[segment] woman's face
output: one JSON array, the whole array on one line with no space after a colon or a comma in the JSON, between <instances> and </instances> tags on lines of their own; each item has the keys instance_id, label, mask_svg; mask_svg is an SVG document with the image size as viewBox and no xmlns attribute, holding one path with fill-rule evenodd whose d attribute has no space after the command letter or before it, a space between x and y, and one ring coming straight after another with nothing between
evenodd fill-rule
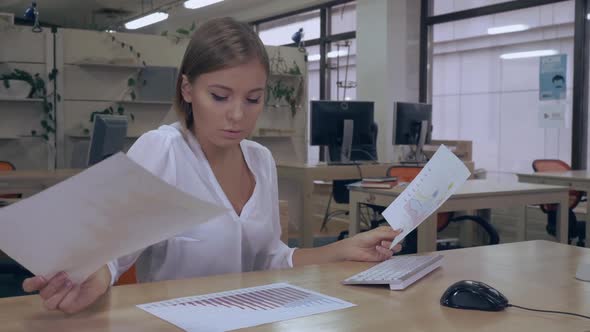
<instances>
[{"instance_id":1,"label":"woman's face","mask_svg":"<svg viewBox=\"0 0 590 332\"><path fill-rule=\"evenodd\" d=\"M200 75L191 85L186 76L183 77L182 92L183 97L186 102L192 103L192 108L194 121L193 126L195 132L200 140L204 140L218 147L226 147L237 144L248 136L254 130L257 119L264 106L267 75L262 65L257 61L250 62L233 67Z\"/></svg>"}]
</instances>

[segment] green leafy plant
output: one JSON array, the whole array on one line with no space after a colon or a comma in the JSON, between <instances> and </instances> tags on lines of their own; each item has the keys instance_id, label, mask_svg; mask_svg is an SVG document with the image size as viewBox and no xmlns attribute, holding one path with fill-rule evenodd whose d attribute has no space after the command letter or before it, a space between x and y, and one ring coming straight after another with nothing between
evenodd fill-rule
<instances>
[{"instance_id":1,"label":"green leafy plant","mask_svg":"<svg viewBox=\"0 0 590 332\"><path fill-rule=\"evenodd\" d=\"M181 40L185 39L189 39L191 34L193 33L196 28L196 22L195 24L194 20L189 28L178 28L173 32L171 33L167 30L161 32L161 36L167 37L174 41L177 45Z\"/></svg>"},{"instance_id":2,"label":"green leafy plant","mask_svg":"<svg viewBox=\"0 0 590 332\"><path fill-rule=\"evenodd\" d=\"M128 86L127 92L132 100L136 100L137 95L136 90L138 83L136 82L142 82L143 87L147 84L146 80L142 79L141 75L143 70L138 70L133 76L128 79L127 88ZM132 56L137 57L138 60L144 68L147 67L147 63L143 58L141 52L137 51L137 50L134 46L124 42L117 38L114 33L109 33L111 36L111 42L118 44L123 48L127 48L132 55Z\"/></svg>"},{"instance_id":3,"label":"green leafy plant","mask_svg":"<svg viewBox=\"0 0 590 332\"><path fill-rule=\"evenodd\" d=\"M55 106L51 100L54 96L54 92L48 94L46 83L38 72L32 75L28 72L20 69L14 69L12 72L0 75L0 80L2 80L5 87L10 89L10 80L18 80L27 82L32 87L27 97L28 98L37 98L42 99L42 109L44 115L40 121L40 124L43 130L40 134L35 130L31 130L31 136L39 136L45 139L45 141L49 141L52 134L54 136L56 132L56 123ZM52 82L56 79L58 73L57 69L53 69L48 76L49 81ZM56 96L57 102L61 102L61 97L58 93Z\"/></svg>"},{"instance_id":4,"label":"green leafy plant","mask_svg":"<svg viewBox=\"0 0 590 332\"><path fill-rule=\"evenodd\" d=\"M291 110L292 116L295 116L298 104L298 98L295 87L284 84L282 80L278 80L274 85L270 84L267 88L267 105L271 100L276 102L275 107L279 107L282 101L288 104Z\"/></svg>"}]
</instances>

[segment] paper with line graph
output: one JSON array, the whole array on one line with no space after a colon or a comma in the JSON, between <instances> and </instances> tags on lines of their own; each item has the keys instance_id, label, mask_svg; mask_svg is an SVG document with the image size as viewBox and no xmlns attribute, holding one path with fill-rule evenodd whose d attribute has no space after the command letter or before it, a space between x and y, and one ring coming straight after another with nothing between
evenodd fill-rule
<instances>
[{"instance_id":1,"label":"paper with line graph","mask_svg":"<svg viewBox=\"0 0 590 332\"><path fill-rule=\"evenodd\" d=\"M457 189L461 187L470 175L469 171L461 160L460 160L445 146L441 145L434 155L418 175L382 214L389 224L395 229L402 230L402 232L392 243L391 248L400 242L413 230L440 207Z\"/></svg>"},{"instance_id":2,"label":"paper with line graph","mask_svg":"<svg viewBox=\"0 0 590 332\"><path fill-rule=\"evenodd\" d=\"M285 283L276 283L267 285L209 294L138 305L140 309L144 310L187 331L225 331L249 327L342 309L351 307L356 305L345 301Z\"/></svg>"}]
</instances>

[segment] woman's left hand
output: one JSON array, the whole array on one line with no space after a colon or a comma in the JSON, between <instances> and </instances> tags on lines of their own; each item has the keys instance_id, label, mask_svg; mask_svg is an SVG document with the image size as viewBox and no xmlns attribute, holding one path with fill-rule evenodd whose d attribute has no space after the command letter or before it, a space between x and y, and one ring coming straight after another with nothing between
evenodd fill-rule
<instances>
[{"instance_id":1,"label":"woman's left hand","mask_svg":"<svg viewBox=\"0 0 590 332\"><path fill-rule=\"evenodd\" d=\"M390 258L395 253L401 251L401 244L396 245L391 251L389 248L394 238L401 233L388 226L382 226L366 232L361 233L340 242L342 253L345 260L355 261L379 262Z\"/></svg>"}]
</instances>

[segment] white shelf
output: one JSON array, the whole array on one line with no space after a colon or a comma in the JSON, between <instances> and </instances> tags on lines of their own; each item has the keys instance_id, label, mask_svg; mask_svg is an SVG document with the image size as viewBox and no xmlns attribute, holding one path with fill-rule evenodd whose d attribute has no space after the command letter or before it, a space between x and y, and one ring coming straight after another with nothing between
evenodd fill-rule
<instances>
[{"instance_id":1,"label":"white shelf","mask_svg":"<svg viewBox=\"0 0 590 332\"><path fill-rule=\"evenodd\" d=\"M139 105L143 104L148 105L172 105L172 101L146 101L136 100L130 101L124 100L126 101L120 101L117 103L124 104L131 104L129 105L135 104Z\"/></svg>"},{"instance_id":2,"label":"white shelf","mask_svg":"<svg viewBox=\"0 0 590 332\"><path fill-rule=\"evenodd\" d=\"M109 67L118 68L137 69L144 68L143 64L137 63L121 64L107 63L97 62L93 62L79 61L81 62L76 62L71 64L82 67Z\"/></svg>"},{"instance_id":3,"label":"white shelf","mask_svg":"<svg viewBox=\"0 0 590 332\"><path fill-rule=\"evenodd\" d=\"M16 136L0 136L0 140L16 140L28 138L38 139L42 139L43 138L39 135L34 136L30 135L18 135Z\"/></svg>"},{"instance_id":4,"label":"white shelf","mask_svg":"<svg viewBox=\"0 0 590 332\"><path fill-rule=\"evenodd\" d=\"M39 98L0 98L0 102L27 102L38 103L43 102L43 99Z\"/></svg>"},{"instance_id":5,"label":"white shelf","mask_svg":"<svg viewBox=\"0 0 590 332\"><path fill-rule=\"evenodd\" d=\"M75 139L89 139L91 138L90 135L78 134L72 134L70 135L66 135L70 138ZM127 139L135 139L139 138L139 136L131 135L126 136Z\"/></svg>"},{"instance_id":6,"label":"white shelf","mask_svg":"<svg viewBox=\"0 0 590 332\"><path fill-rule=\"evenodd\" d=\"M265 128L261 128L256 130L252 133L251 137L258 138L290 138L294 136L295 134L295 130L289 129L281 129Z\"/></svg>"},{"instance_id":7,"label":"white shelf","mask_svg":"<svg viewBox=\"0 0 590 332\"><path fill-rule=\"evenodd\" d=\"M299 75L282 73L271 73L270 76L272 78L293 78L293 79L297 78L299 79L303 79L303 75Z\"/></svg>"}]
</instances>

